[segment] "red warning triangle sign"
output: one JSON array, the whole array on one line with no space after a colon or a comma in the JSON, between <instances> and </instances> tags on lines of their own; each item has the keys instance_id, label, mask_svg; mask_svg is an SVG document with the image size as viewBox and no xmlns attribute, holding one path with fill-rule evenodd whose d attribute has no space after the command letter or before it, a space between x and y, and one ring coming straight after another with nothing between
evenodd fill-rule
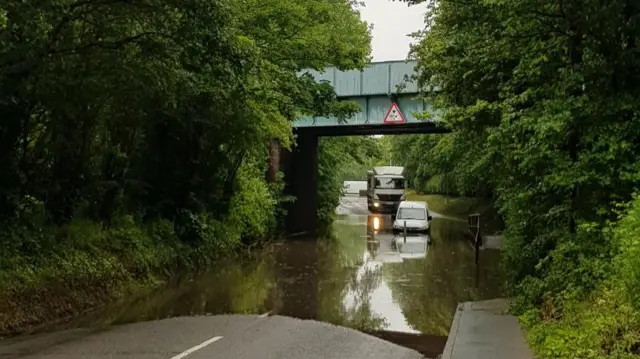
<instances>
[{"instance_id":1,"label":"red warning triangle sign","mask_svg":"<svg viewBox=\"0 0 640 359\"><path fill-rule=\"evenodd\" d=\"M398 123L404 123L405 119L397 104L394 102L392 102L391 105L386 114L383 121L385 124Z\"/></svg>"}]
</instances>

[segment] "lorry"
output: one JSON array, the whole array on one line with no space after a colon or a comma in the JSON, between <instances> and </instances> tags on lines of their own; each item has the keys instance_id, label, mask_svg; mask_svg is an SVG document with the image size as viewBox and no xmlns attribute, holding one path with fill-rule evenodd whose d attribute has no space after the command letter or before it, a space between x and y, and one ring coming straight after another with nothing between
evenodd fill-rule
<instances>
[{"instance_id":1,"label":"lorry","mask_svg":"<svg viewBox=\"0 0 640 359\"><path fill-rule=\"evenodd\" d=\"M380 166L367 171L367 202L369 211L373 213L386 213L395 214L400 203L405 200L406 184L404 176L404 168L399 166Z\"/></svg>"}]
</instances>

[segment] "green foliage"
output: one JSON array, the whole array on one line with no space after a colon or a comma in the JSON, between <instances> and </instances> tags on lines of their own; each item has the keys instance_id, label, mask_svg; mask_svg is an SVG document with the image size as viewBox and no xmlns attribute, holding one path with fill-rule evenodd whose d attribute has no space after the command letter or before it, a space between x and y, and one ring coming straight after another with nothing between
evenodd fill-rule
<instances>
[{"instance_id":1,"label":"green foliage","mask_svg":"<svg viewBox=\"0 0 640 359\"><path fill-rule=\"evenodd\" d=\"M561 242L576 241L569 251L577 256L594 254L586 248L598 247L603 240L597 229L614 217L609 207L613 201L628 200L638 181L637 159L639 128L634 125L638 102L633 80L639 76L634 46L637 27L626 20L639 9L625 7L625 1L614 2L603 11L599 6L576 5L570 2L563 8L552 2L497 2L474 1L461 4L444 1L431 8L427 17L435 21L429 31L424 33L414 52L419 61L420 79L442 89L431 96L437 109L441 110L445 125L453 130L452 141L456 146L468 149L467 158L475 158L473 165L467 165L479 179L491 174L500 209L506 218L510 245L507 251L507 265L512 283L518 283L526 277L545 278L550 269L563 267L553 265L552 252ZM596 33L587 30L595 26L609 30ZM623 42L612 41L618 34ZM546 258L547 265L537 265ZM623 63L618 60L622 57L629 59Z\"/></svg>"},{"instance_id":2,"label":"green foliage","mask_svg":"<svg viewBox=\"0 0 640 359\"><path fill-rule=\"evenodd\" d=\"M544 328L550 329L546 340L535 341L543 357L625 357L637 350L636 332L624 326L619 312L636 318L617 288L621 285L633 287L634 275L608 282L617 269L612 263L619 250L617 240L610 240L608 225L618 217L613 204L629 202L640 181L639 173L640 130L638 115L640 108L640 58L637 47L640 30L640 8L632 1L512 1L475 0L462 2L443 0L429 3L426 18L428 30L418 35L420 42L412 51L418 60L419 80L428 88L437 87L438 91L424 93L441 115L442 124L453 131L435 144L426 143L419 148L443 150L441 159L433 157L436 171L415 172L426 181L434 175L452 175L458 191L470 189L470 180L479 182L490 189L506 222L504 261L512 294L519 296L518 312L543 309ZM630 256L619 260L629 273L640 270ZM591 305L605 313L602 317L595 309L583 310ZM630 228L624 238L633 237ZM605 337L612 343L601 343Z\"/></svg>"},{"instance_id":3,"label":"green foliage","mask_svg":"<svg viewBox=\"0 0 640 359\"><path fill-rule=\"evenodd\" d=\"M83 220L74 220L62 226L41 227L32 232L24 230L19 234L2 233L3 237L12 239L16 242L22 239L15 236L31 237L35 235L49 240L40 243L52 243L50 247L42 245L38 256L8 255L4 252L2 257L10 260L0 262L0 303L0 333L4 334L58 316L78 313L123 294L139 284L154 283L156 275L186 268L202 268L212 263L218 255L227 253L237 246L241 234L236 223L219 222L202 215L192 217L189 223L180 227L166 220L153 221L142 226L136 224L131 217L115 218L112 226L107 228L93 221ZM39 300L43 296L51 296L52 302ZM181 237L193 241L185 243Z\"/></svg>"},{"instance_id":4,"label":"green foliage","mask_svg":"<svg viewBox=\"0 0 640 359\"><path fill-rule=\"evenodd\" d=\"M352 137L332 137L320 138L318 160L318 196L319 200L318 211L319 220L326 224L331 221L334 212L339 203L344 180L366 180L366 173L379 159L382 155L380 143L378 139L366 136L354 136Z\"/></svg>"},{"instance_id":5,"label":"green foliage","mask_svg":"<svg viewBox=\"0 0 640 359\"><path fill-rule=\"evenodd\" d=\"M78 216L108 223L114 215L129 214L172 220L184 210L209 214L219 220L229 213L232 199L240 190L239 169L249 163L256 168L244 174L262 180L266 156L264 143L271 138L290 144L290 122L302 114L333 114L340 116L353 110L351 104L339 103L332 88L325 83L316 83L311 76L298 73L305 68L319 69L332 64L342 69L363 67L370 51L368 28L349 1L237 1L211 0L190 5L151 0L130 4L115 2L100 3L62 1L37 7L14 2L2 7L7 29L0 36L2 44L0 85L3 92L0 114L8 120L3 122L0 155L3 171L0 181L0 217L11 220L21 215L19 205L28 197L44 203L47 220L60 225ZM266 197L268 193L263 189L256 193Z\"/></svg>"},{"instance_id":6,"label":"green foliage","mask_svg":"<svg viewBox=\"0 0 640 359\"><path fill-rule=\"evenodd\" d=\"M347 116L354 104L339 102L332 87L316 81L302 69L319 69L332 65L345 69L364 67L370 53L370 32L350 0L256 1L207 0L189 3L167 0L145 0L133 2L56 0L48 2L3 2L0 6L0 199L0 266L4 282L23 288L22 275L36 286L44 286L57 276L78 274L77 281L89 278L77 273L103 273L95 278L144 278L170 264L193 266L208 264L213 255L277 232L283 201L291 200L282 194L282 178L276 183L266 183L267 143L273 139L291 145L291 122L301 114Z\"/></svg>"},{"instance_id":7,"label":"green foliage","mask_svg":"<svg viewBox=\"0 0 640 359\"><path fill-rule=\"evenodd\" d=\"M391 158L394 163L404 166L411 186L415 191L437 194L482 197L491 197L494 187L493 178L482 160L479 146L475 139L463 139L456 133L444 135L436 134L420 135L392 136L390 142L391 150Z\"/></svg>"},{"instance_id":8,"label":"green foliage","mask_svg":"<svg viewBox=\"0 0 640 359\"><path fill-rule=\"evenodd\" d=\"M602 258L614 258L610 263L591 259L589 262L578 263L571 268L575 275L584 276L601 270L603 280L598 283L595 290L587 296L582 298L571 296L569 292L562 298L547 298L539 308L531 308L524 313L522 320L529 329L528 338L538 355L542 358L575 357L582 358L636 358L640 353L640 311L638 305L638 267L638 246L640 235L637 225L640 218L640 198L631 203L625 216L605 231L605 236L609 239L613 254Z\"/></svg>"},{"instance_id":9,"label":"green foliage","mask_svg":"<svg viewBox=\"0 0 640 359\"><path fill-rule=\"evenodd\" d=\"M614 233L614 242L618 249L616 258L614 262L620 280L624 286L629 302L634 305L635 309L640 310L640 269L640 230L640 197L637 197L630 205L627 213L616 225Z\"/></svg>"}]
</instances>

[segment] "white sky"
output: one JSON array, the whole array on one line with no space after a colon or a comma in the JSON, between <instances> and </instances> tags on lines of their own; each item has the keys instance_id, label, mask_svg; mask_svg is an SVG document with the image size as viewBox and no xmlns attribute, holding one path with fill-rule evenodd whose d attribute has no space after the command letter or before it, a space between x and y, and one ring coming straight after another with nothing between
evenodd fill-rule
<instances>
[{"instance_id":1,"label":"white sky","mask_svg":"<svg viewBox=\"0 0 640 359\"><path fill-rule=\"evenodd\" d=\"M414 40L407 35L424 27L424 15L426 7L424 3L419 5L409 6L403 2L387 0L364 0L366 6L360 9L362 19L373 25L372 53L373 61L406 60L409 50L409 44Z\"/></svg>"}]
</instances>

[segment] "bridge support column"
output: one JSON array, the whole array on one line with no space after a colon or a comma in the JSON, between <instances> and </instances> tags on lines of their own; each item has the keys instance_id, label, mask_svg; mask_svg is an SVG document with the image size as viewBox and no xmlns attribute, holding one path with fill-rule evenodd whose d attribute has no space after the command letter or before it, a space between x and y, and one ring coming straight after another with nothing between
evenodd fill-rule
<instances>
[{"instance_id":1,"label":"bridge support column","mask_svg":"<svg viewBox=\"0 0 640 359\"><path fill-rule=\"evenodd\" d=\"M303 232L314 232L318 226L317 210L318 202L317 194L318 180L317 172L318 162L318 137L312 134L298 135L296 145L291 152L284 150L280 152L280 168L284 172L286 184L285 193L296 197L295 202L289 205L287 209L286 229L289 234L295 234Z\"/></svg>"}]
</instances>

